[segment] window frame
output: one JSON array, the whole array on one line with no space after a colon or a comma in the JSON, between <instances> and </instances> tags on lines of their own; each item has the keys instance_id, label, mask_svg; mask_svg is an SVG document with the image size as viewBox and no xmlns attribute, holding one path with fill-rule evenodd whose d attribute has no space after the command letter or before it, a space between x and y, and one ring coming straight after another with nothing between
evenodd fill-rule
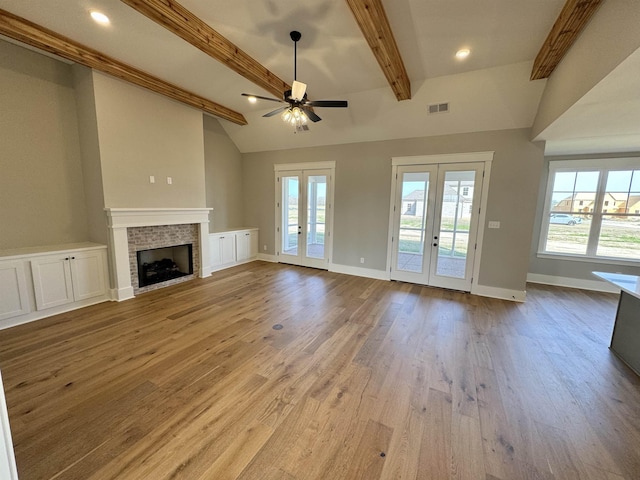
<instances>
[{"instance_id":1,"label":"window frame","mask_svg":"<svg viewBox=\"0 0 640 480\"><path fill-rule=\"evenodd\" d=\"M623 158L606 158L559 160L550 160L548 164L548 172L545 193L545 197L543 213L541 220L537 254L537 258L549 258L596 263L601 263L640 266L640 259L627 259L620 257L610 257L596 254L602 226L602 219L607 213L604 208L604 198L606 194L606 187L609 172L623 170L640 170L640 157L625 157ZM592 218L590 223L586 253L580 254L553 252L546 251L550 223L551 205L555 175L559 172L595 172L599 172L597 188L595 193L594 206L599 206L590 213ZM635 217L635 214L628 214Z\"/></svg>"}]
</instances>

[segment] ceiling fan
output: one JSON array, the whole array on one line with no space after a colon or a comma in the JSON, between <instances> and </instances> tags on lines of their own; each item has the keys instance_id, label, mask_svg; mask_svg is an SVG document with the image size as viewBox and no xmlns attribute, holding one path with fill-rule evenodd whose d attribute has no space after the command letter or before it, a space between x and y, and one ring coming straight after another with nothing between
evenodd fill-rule
<instances>
[{"instance_id":1,"label":"ceiling fan","mask_svg":"<svg viewBox=\"0 0 640 480\"><path fill-rule=\"evenodd\" d=\"M306 127L307 119L313 122L317 122L322 119L314 112L312 107L323 107L344 108L348 106L348 102L343 100L321 100L311 101L307 99L306 89L308 85L297 81L297 43L301 37L301 33L297 31L291 31L290 36L294 44L294 81L291 90L283 91L283 99L279 99L244 93L242 95L248 97L250 101L255 101L258 99L288 104L263 115L263 117L270 117L282 113L281 117L285 122L294 126L297 131L309 129Z\"/></svg>"}]
</instances>

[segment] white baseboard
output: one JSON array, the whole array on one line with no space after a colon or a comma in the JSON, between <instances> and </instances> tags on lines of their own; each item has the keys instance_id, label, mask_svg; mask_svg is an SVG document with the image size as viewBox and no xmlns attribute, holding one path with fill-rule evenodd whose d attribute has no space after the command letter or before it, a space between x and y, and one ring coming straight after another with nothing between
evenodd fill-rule
<instances>
[{"instance_id":1,"label":"white baseboard","mask_svg":"<svg viewBox=\"0 0 640 480\"><path fill-rule=\"evenodd\" d=\"M331 272L363 277L381 280L385 280L389 281L390 277L389 272L379 270L343 265L331 263L328 269Z\"/></svg>"},{"instance_id":2,"label":"white baseboard","mask_svg":"<svg viewBox=\"0 0 640 480\"><path fill-rule=\"evenodd\" d=\"M526 298L526 291L523 291L507 289L482 285L473 285L470 294L506 300L520 302L525 302Z\"/></svg>"},{"instance_id":3,"label":"white baseboard","mask_svg":"<svg viewBox=\"0 0 640 480\"><path fill-rule=\"evenodd\" d=\"M260 260L273 263L278 263L278 256L274 255L259 253L257 259Z\"/></svg>"},{"instance_id":4,"label":"white baseboard","mask_svg":"<svg viewBox=\"0 0 640 480\"><path fill-rule=\"evenodd\" d=\"M68 312L92 305L110 300L108 294L91 298L42 310L35 310L29 313L0 321L0 330L24 324L62 313Z\"/></svg>"},{"instance_id":5,"label":"white baseboard","mask_svg":"<svg viewBox=\"0 0 640 480\"><path fill-rule=\"evenodd\" d=\"M205 266L201 268L200 278L205 278L211 276L212 270L210 266Z\"/></svg>"},{"instance_id":6,"label":"white baseboard","mask_svg":"<svg viewBox=\"0 0 640 480\"><path fill-rule=\"evenodd\" d=\"M557 286L587 290L609 293L619 293L620 289L606 282L597 280L578 279L569 277L563 277L541 274L527 273L527 282L534 283Z\"/></svg>"}]
</instances>

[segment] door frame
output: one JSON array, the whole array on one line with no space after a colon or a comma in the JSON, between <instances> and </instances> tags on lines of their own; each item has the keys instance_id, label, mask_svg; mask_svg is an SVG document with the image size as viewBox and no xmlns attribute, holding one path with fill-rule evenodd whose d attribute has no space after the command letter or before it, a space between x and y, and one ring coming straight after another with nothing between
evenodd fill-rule
<instances>
[{"instance_id":1,"label":"door frame","mask_svg":"<svg viewBox=\"0 0 640 480\"><path fill-rule=\"evenodd\" d=\"M334 199L335 165L336 161L325 161L321 162L288 163L280 164L274 164L275 213L275 222L274 229L275 237L276 255L279 264L281 258L282 236L280 233L280 226L282 217L281 194L281 186L278 179L282 172L289 171L296 171L302 173L301 184L304 180L304 174L316 170L329 170L329 177L327 185L327 198L325 222L325 256L326 262L323 268L328 270L332 260L333 246Z\"/></svg>"},{"instance_id":2,"label":"door frame","mask_svg":"<svg viewBox=\"0 0 640 480\"><path fill-rule=\"evenodd\" d=\"M495 151L476 152L430 155L425 155L398 157L392 157L391 193L390 202L386 270L390 276L393 259L393 245L395 205L397 192L396 191L398 167L412 165L425 165L461 163L484 163L484 175L482 181L482 190L479 208L478 227L476 241L476 248L473 265L470 293L477 294L479 272L486 220L486 215L491 167Z\"/></svg>"}]
</instances>

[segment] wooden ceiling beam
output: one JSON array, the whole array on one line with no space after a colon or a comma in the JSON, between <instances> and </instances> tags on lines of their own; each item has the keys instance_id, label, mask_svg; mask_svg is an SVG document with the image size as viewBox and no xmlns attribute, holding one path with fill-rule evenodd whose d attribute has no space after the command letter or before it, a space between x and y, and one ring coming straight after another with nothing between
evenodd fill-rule
<instances>
[{"instance_id":1,"label":"wooden ceiling beam","mask_svg":"<svg viewBox=\"0 0 640 480\"><path fill-rule=\"evenodd\" d=\"M562 10L535 59L531 75L531 80L543 79L549 77L565 55L602 2L604 0L567 0Z\"/></svg>"},{"instance_id":2,"label":"wooden ceiling beam","mask_svg":"<svg viewBox=\"0 0 640 480\"><path fill-rule=\"evenodd\" d=\"M403 62L381 0L346 0L362 32L385 75L398 101L411 99L411 85Z\"/></svg>"},{"instance_id":3,"label":"wooden ceiling beam","mask_svg":"<svg viewBox=\"0 0 640 480\"><path fill-rule=\"evenodd\" d=\"M278 98L282 98L284 92L292 87L212 28L201 19L174 0L120 0L155 22L164 27L213 58L219 61L235 72L249 80Z\"/></svg>"},{"instance_id":4,"label":"wooden ceiling beam","mask_svg":"<svg viewBox=\"0 0 640 480\"><path fill-rule=\"evenodd\" d=\"M218 117L228 120L239 125L246 125L247 121L242 114L160 79L99 52L27 20L0 9L0 33L8 37L42 50L124 80L194 107Z\"/></svg>"}]
</instances>

